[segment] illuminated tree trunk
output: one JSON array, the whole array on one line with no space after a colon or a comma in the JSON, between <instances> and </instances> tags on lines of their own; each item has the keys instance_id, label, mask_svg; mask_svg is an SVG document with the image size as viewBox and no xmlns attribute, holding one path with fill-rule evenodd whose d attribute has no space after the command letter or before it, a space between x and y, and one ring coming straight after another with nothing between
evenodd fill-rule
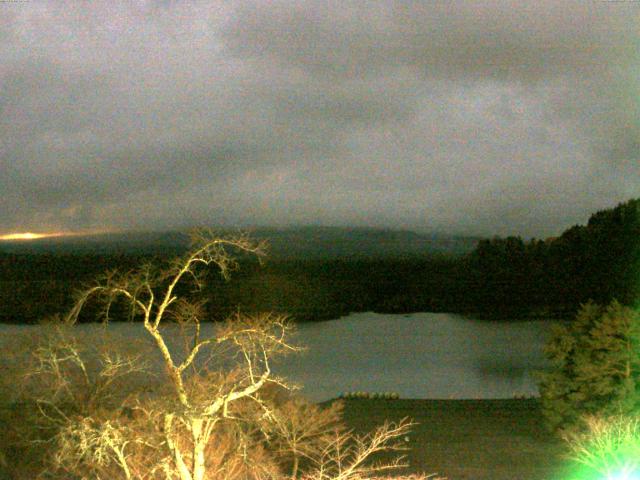
<instances>
[{"instance_id":1,"label":"illuminated tree trunk","mask_svg":"<svg viewBox=\"0 0 640 480\"><path fill-rule=\"evenodd\" d=\"M205 458L205 449L207 441L206 435L203 431L203 421L200 417L196 419L192 419L191 424L193 443L193 480L204 480L206 471Z\"/></svg>"},{"instance_id":2,"label":"illuminated tree trunk","mask_svg":"<svg viewBox=\"0 0 640 480\"><path fill-rule=\"evenodd\" d=\"M165 438L170 451L174 459L176 466L177 472L181 480L193 480L192 476L189 469L184 461L182 453L177 445L175 444L173 434L173 422L174 414L166 414L164 420L164 428Z\"/></svg>"}]
</instances>

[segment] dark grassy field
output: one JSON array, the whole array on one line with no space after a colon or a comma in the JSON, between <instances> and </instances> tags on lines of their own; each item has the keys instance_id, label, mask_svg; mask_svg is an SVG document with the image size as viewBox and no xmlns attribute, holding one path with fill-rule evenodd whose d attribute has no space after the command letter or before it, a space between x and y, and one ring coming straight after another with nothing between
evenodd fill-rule
<instances>
[{"instance_id":1,"label":"dark grassy field","mask_svg":"<svg viewBox=\"0 0 640 480\"><path fill-rule=\"evenodd\" d=\"M406 454L409 467L396 473L435 473L450 480L567 480L571 477L568 461L563 458L564 444L544 429L538 401L532 400L360 400L345 400L344 419L347 426L362 434L369 432L386 420L397 421L407 416L417 423L408 437ZM0 458L0 480L14 478L3 474L2 458ZM3 444L3 436L0 431L0 446L11 447Z\"/></svg>"},{"instance_id":2,"label":"dark grassy field","mask_svg":"<svg viewBox=\"0 0 640 480\"><path fill-rule=\"evenodd\" d=\"M546 431L543 425L538 400L355 400L345 400L344 418L346 423L357 432L364 433L387 420L397 421L404 417L409 417L417 423L409 437L407 457L410 466L405 473L437 473L451 480L563 480L568 478L568 462L562 458L564 444Z\"/></svg>"}]
</instances>

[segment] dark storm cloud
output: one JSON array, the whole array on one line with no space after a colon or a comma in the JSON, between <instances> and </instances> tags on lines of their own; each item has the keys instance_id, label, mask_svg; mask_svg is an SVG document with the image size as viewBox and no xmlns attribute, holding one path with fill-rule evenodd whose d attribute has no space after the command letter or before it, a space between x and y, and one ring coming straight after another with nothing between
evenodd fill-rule
<instances>
[{"instance_id":1,"label":"dark storm cloud","mask_svg":"<svg viewBox=\"0 0 640 480\"><path fill-rule=\"evenodd\" d=\"M243 57L268 55L286 65L294 64L312 70L323 70L329 74L347 75L384 71L391 66L409 65L419 67L429 76L467 76L474 74L481 76L506 77L520 76L527 81L551 74L578 69L589 69L602 63L624 62L635 55L633 14L635 7L613 6L601 2L563 1L541 1L524 5L520 2L500 0L465 2L435 1L369 2L365 4L361 2L297 2L293 1L245 2L238 7L232 20L225 25L225 38L231 50Z\"/></svg>"},{"instance_id":2,"label":"dark storm cloud","mask_svg":"<svg viewBox=\"0 0 640 480\"><path fill-rule=\"evenodd\" d=\"M589 213L640 194L640 44L636 26L640 23L640 6L637 2L547 1L403 2L155 2L124 4L18 2L0 5L0 207L0 232L18 230L183 226L195 223L260 224L320 223L372 225L489 234L552 235L575 223L585 221Z\"/></svg>"}]
</instances>

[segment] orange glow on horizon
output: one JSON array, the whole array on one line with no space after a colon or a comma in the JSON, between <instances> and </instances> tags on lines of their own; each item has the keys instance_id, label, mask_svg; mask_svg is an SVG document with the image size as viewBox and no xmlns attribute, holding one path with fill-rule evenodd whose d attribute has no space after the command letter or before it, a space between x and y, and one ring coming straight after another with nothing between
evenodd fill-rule
<instances>
[{"instance_id":1,"label":"orange glow on horizon","mask_svg":"<svg viewBox=\"0 0 640 480\"><path fill-rule=\"evenodd\" d=\"M87 231L83 232L60 232L38 233L28 232L16 233L12 233L0 235L0 241L27 241L41 239L45 238L62 237L76 236L89 235L109 233L109 231Z\"/></svg>"},{"instance_id":2,"label":"orange glow on horizon","mask_svg":"<svg viewBox=\"0 0 640 480\"><path fill-rule=\"evenodd\" d=\"M15 233L0 235L0 240L31 240L50 237L55 237L65 235L62 233L38 233L27 232L23 233Z\"/></svg>"}]
</instances>

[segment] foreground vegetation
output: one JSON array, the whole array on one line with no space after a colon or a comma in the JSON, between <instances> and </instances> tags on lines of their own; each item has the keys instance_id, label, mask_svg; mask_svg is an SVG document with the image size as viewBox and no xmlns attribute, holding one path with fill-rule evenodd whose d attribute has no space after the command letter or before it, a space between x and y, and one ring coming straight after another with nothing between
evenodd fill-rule
<instances>
[{"instance_id":1,"label":"foreground vegetation","mask_svg":"<svg viewBox=\"0 0 640 480\"><path fill-rule=\"evenodd\" d=\"M551 370L540 375L541 411L549 430L557 432L565 441L569 449L568 457L580 466L571 478L579 480L607 478L614 480L636 478L640 473L640 361L640 310L624 306L615 301L605 307L591 302L583 305L575 319L570 323L556 328L546 348L546 353L552 364Z\"/></svg>"},{"instance_id":2,"label":"foreground vegetation","mask_svg":"<svg viewBox=\"0 0 640 480\"><path fill-rule=\"evenodd\" d=\"M584 305L572 323L556 327L546 348L546 353L552 365L551 371L540 374L540 391L544 416L549 428L556 430L565 430L577 427L586 415L605 417L620 415L633 415L640 410L640 311L624 306L615 301L606 307L590 302Z\"/></svg>"},{"instance_id":3,"label":"foreground vegetation","mask_svg":"<svg viewBox=\"0 0 640 480\"><path fill-rule=\"evenodd\" d=\"M205 313L198 295L205 281L206 272L201 266L216 266L224 277L238 265L227 249L261 256L262 246L242 237L226 239L197 234L192 251L160 269L150 264L126 273L110 272L78 296L72 310L63 318L56 318L42 328L41 338L13 339L1 380L4 404L2 466L14 478L171 479L188 480L223 479L258 479L359 480L402 467L402 456L373 465L368 458L382 451L405 449L399 440L408 434L413 424L408 419L384 423L366 435L354 435L340 423L340 403L323 409L291 394L286 380L272 375L271 362L274 357L298 350L288 342L290 326L284 317L267 314L248 316L237 314L219 326L213 337L201 337L200 324ZM132 345L130 339L110 337L107 326L116 299L124 299L131 320L139 320L149 342ZM105 328L79 338L73 327L85 306L92 302L101 303ZM176 349L168 339L176 335L183 343Z\"/></svg>"}]
</instances>

